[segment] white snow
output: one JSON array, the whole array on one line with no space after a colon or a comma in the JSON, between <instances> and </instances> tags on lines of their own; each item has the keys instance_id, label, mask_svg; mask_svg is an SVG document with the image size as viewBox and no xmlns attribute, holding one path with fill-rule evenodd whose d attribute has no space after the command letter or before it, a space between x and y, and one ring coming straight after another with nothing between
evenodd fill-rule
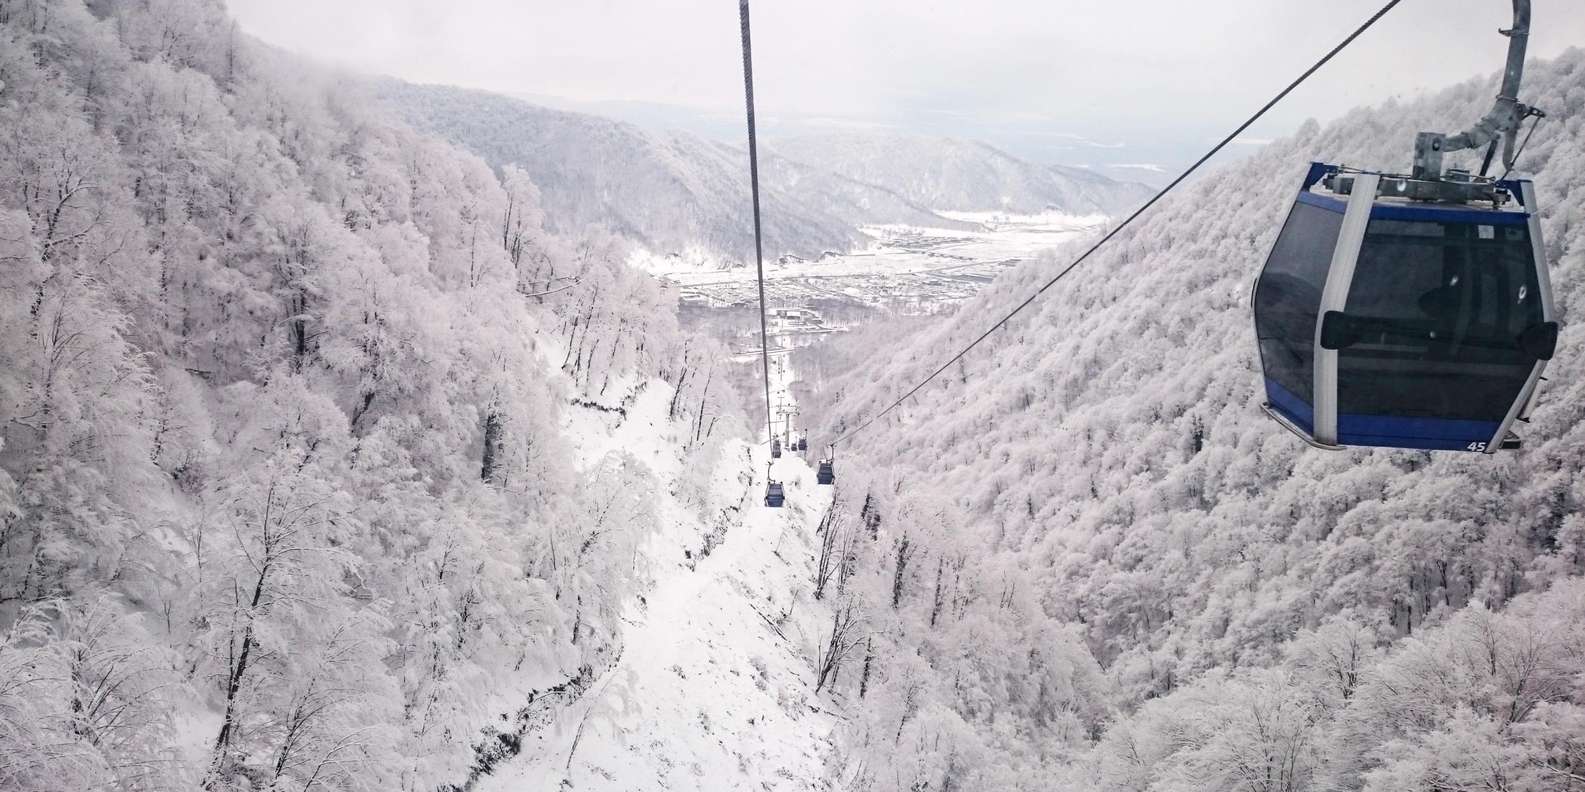
<instances>
[{"instance_id":1,"label":"white snow","mask_svg":"<svg viewBox=\"0 0 1585 792\"><path fill-rule=\"evenodd\" d=\"M1107 217L1100 215L1072 215L1055 212L1028 214L935 210L942 217L978 224L981 230L959 230L907 225L870 225L860 229L873 240L869 246L849 253L824 255L813 261L793 258L765 261L767 292L777 301L841 298L872 305L920 302L933 306L959 301L975 294L1002 271L1104 226ZM723 268L720 261L701 255L662 255L636 251L629 262L681 286L684 298L715 305L745 303L757 297L754 267Z\"/></svg>"},{"instance_id":2,"label":"white snow","mask_svg":"<svg viewBox=\"0 0 1585 792\"><path fill-rule=\"evenodd\" d=\"M1106 223L1109 216L1102 214L1077 215L1058 211L1048 211L1037 213L1022 213L1002 211L969 211L937 210L937 214L949 219L979 224L987 229L988 235L1003 249L1022 237L1030 244L1044 244L1039 249L1049 248L1051 234L1068 235L1093 229Z\"/></svg>"},{"instance_id":3,"label":"white snow","mask_svg":"<svg viewBox=\"0 0 1585 792\"><path fill-rule=\"evenodd\" d=\"M787 506L774 510L763 505L768 447L763 443L739 442L714 473L715 502L736 504L718 515L717 526L725 525L724 541L701 559L700 541L714 526L701 525L696 510L677 501L673 485L657 506L662 529L645 543L641 556L653 573L653 587L626 607L621 659L547 730L526 736L522 753L480 781L482 792L520 792L558 788L585 790L821 790L837 715L812 692L812 658L825 607L811 599L814 528L830 499L830 488L817 486L808 464L789 452L773 465L774 477L786 484ZM617 420L608 414L584 411L568 417L570 433L585 439L578 453L581 466L593 464L610 452L626 450L665 482L674 483L682 472L664 416L671 390L656 381L639 397L615 431L595 424ZM773 400L791 404L791 370L784 355L773 360Z\"/></svg>"},{"instance_id":4,"label":"white snow","mask_svg":"<svg viewBox=\"0 0 1585 792\"><path fill-rule=\"evenodd\" d=\"M680 251L665 253L659 253L640 246L634 246L627 260L627 265L643 271L662 276L672 273L697 272L718 272L732 268L736 262L700 246L690 246Z\"/></svg>"}]
</instances>

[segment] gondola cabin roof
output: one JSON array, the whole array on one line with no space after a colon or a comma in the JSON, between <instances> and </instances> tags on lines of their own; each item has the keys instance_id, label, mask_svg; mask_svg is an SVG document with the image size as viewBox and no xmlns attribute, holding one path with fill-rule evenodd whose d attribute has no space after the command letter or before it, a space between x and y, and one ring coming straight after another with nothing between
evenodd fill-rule
<instances>
[{"instance_id":1,"label":"gondola cabin roof","mask_svg":"<svg viewBox=\"0 0 1585 792\"><path fill-rule=\"evenodd\" d=\"M1516 201L1521 209L1525 204L1525 186L1531 183L1526 179L1488 179L1471 175L1466 171L1451 171L1441 179L1419 179L1401 174L1387 174L1348 168L1315 161L1310 166L1299 195L1306 195L1319 186L1321 194L1346 204L1363 178L1374 183L1374 199L1416 208L1445 209L1465 209L1469 211L1500 211Z\"/></svg>"},{"instance_id":2,"label":"gondola cabin roof","mask_svg":"<svg viewBox=\"0 0 1585 792\"><path fill-rule=\"evenodd\" d=\"M1442 224L1481 225L1504 225L1521 226L1526 224L1530 215L1523 208L1513 209L1484 207L1464 205L1427 203L1392 197L1377 197L1370 211L1371 220L1394 220L1410 222L1433 222ZM1299 194L1297 202L1344 215L1348 203L1347 198L1328 192L1305 191Z\"/></svg>"}]
</instances>

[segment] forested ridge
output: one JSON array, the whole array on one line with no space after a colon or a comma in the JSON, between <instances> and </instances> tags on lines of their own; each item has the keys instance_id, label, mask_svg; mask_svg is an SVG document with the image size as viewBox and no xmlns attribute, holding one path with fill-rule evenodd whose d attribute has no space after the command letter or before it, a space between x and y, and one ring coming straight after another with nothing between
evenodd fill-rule
<instances>
[{"instance_id":1,"label":"forested ridge","mask_svg":"<svg viewBox=\"0 0 1585 792\"><path fill-rule=\"evenodd\" d=\"M433 132L497 164L521 162L543 192L548 228L602 224L661 254L700 250L738 262L751 262L754 248L747 184L742 173L746 152L738 139L725 143L675 131L655 131L602 118L542 107L511 97L453 87L378 80L372 86L380 101L419 129ZM988 211L1085 215L1129 210L1149 197L1150 189L1082 169L1031 164L978 141L869 132L768 138L760 151L765 253L772 258L786 254L815 258L828 251L844 252L874 241L860 229L867 225L895 224L973 230L979 226L937 214L943 211Z\"/></svg>"},{"instance_id":2,"label":"forested ridge","mask_svg":"<svg viewBox=\"0 0 1585 792\"><path fill-rule=\"evenodd\" d=\"M416 85L384 79L373 84L379 99L415 127L435 133L495 163L521 162L544 192L549 227L603 225L662 255L697 249L741 263L753 260L754 240L744 171L747 154L741 145L730 145L677 131L657 132L602 118L547 108L502 95L445 86ZM771 258L789 253L813 258L826 251L845 251L868 240L858 227L866 223L897 223L972 228L933 213L937 207L918 204L881 184L861 182L830 171L819 162L804 163L762 151L764 249Z\"/></svg>"},{"instance_id":3,"label":"forested ridge","mask_svg":"<svg viewBox=\"0 0 1585 792\"><path fill-rule=\"evenodd\" d=\"M1585 331L1576 319L1585 294L1585 53L1573 51L1527 71L1523 100L1548 111L1517 166L1537 181L1552 280L1566 325L1521 452L1497 455L1314 450L1264 417L1248 300L1251 286L1311 159L1381 169L1406 169L1415 131L1461 129L1487 109L1497 81L1477 79L1430 96L1352 112L1323 128L1317 124L1181 188L946 374L837 450L838 504L829 525L836 609L852 609L858 641L834 690L858 702L838 770L854 788L1296 792L1318 790L1585 790ZM859 426L1038 287L1079 251L1062 251L1003 277L944 324L903 340L888 326L859 332L839 346L801 353L803 403L824 424L812 447Z\"/></svg>"},{"instance_id":4,"label":"forested ridge","mask_svg":"<svg viewBox=\"0 0 1585 792\"><path fill-rule=\"evenodd\" d=\"M620 653L618 608L644 577L634 549L657 520L649 500L661 483L620 451L575 470L569 415L618 416L643 388L668 388L677 453L706 460L739 425L711 341L679 338L675 293L624 266L623 242L594 228L545 232L538 190L520 167L499 169L376 112L352 79L298 62L239 33L219 0L0 0L0 789L429 790L463 784L539 719L531 703L575 694ZM673 494L704 511L708 494L686 487Z\"/></svg>"},{"instance_id":5,"label":"forested ridge","mask_svg":"<svg viewBox=\"0 0 1585 792\"><path fill-rule=\"evenodd\" d=\"M1044 166L1026 162L988 144L971 140L914 136L867 131L831 133L772 139L769 143L771 150L800 162L815 164L861 182L886 186L918 204L939 209L1036 214L1052 211L1075 215L1127 213L1145 201L1154 191L1140 183L1116 181L1096 171L1078 167Z\"/></svg>"}]
</instances>

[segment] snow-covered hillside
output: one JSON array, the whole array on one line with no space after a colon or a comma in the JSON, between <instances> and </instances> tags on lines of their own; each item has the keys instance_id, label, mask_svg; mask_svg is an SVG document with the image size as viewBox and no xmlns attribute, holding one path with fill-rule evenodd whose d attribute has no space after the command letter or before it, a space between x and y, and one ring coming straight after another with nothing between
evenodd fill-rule
<instances>
[{"instance_id":1,"label":"snow-covered hillside","mask_svg":"<svg viewBox=\"0 0 1585 792\"><path fill-rule=\"evenodd\" d=\"M440 135L500 167L514 164L526 170L541 190L549 227L561 230L603 226L665 255L699 245L742 261L753 256L753 227L750 218L745 148L709 141L682 132L650 132L632 125L581 114L549 109L500 95L441 86L422 86L381 79L374 84L378 97L416 127ZM760 164L766 256L772 258L789 253L812 258L826 251L843 251L865 239L858 227L868 223L903 223L965 228L890 190L762 151Z\"/></svg>"},{"instance_id":2,"label":"snow-covered hillside","mask_svg":"<svg viewBox=\"0 0 1585 792\"><path fill-rule=\"evenodd\" d=\"M1585 516L1585 328L1576 317L1585 300L1585 53L1574 51L1528 72L1523 99L1550 112L1518 165L1537 180L1552 276L1567 325L1522 452L1500 456L1313 450L1263 417L1247 295L1310 160L1405 169L1415 131L1461 129L1489 107L1495 81L1482 78L1427 98L1356 111L1323 129L1310 123L1294 137L1189 184L947 373L838 452L849 468L850 516L877 525L864 563L898 592L867 607L875 628L877 675L907 695L865 700L865 716L841 740L847 767L870 774L878 788L1205 790L1579 789L1585 761ZM894 339L884 327L856 334L823 367L852 366L807 399L829 438L877 411L1015 305L1066 262L1061 254L1014 271L921 338ZM1003 623L957 616L957 603L1018 615ZM1008 686L1042 669L1053 677L1033 692ZM1092 661L1105 670L1101 680L1075 672Z\"/></svg>"},{"instance_id":3,"label":"snow-covered hillside","mask_svg":"<svg viewBox=\"0 0 1585 792\"><path fill-rule=\"evenodd\" d=\"M510 97L443 86L415 85L387 79L373 82L375 95L410 123L479 154L496 167L521 166L540 188L548 226L559 231L601 225L664 255L701 247L742 261L753 254L744 149L679 132L654 132L598 117L542 107ZM787 253L812 259L828 252L842 253L867 241L862 226L901 224L971 231L975 225L950 216L951 212L997 211L1014 213L1115 214L1135 207L1152 193L1149 188L1076 168L1048 167L1022 161L980 142L875 133L844 134L767 140L760 153L766 255L773 260Z\"/></svg>"},{"instance_id":4,"label":"snow-covered hillside","mask_svg":"<svg viewBox=\"0 0 1585 792\"><path fill-rule=\"evenodd\" d=\"M542 718L558 716L622 661L626 607L656 581L639 548L657 532L683 543L676 520L714 531L710 481L743 424L718 368L723 346L678 332L676 293L624 265L626 249L601 232L547 233L533 181L408 128L358 100L342 80L239 35L219 0L0 2L0 790L429 790L458 788L503 759Z\"/></svg>"},{"instance_id":5,"label":"snow-covered hillside","mask_svg":"<svg viewBox=\"0 0 1585 792\"><path fill-rule=\"evenodd\" d=\"M1054 211L1072 215L1126 213L1146 201L1155 191L1142 184L1116 181L1102 174L1073 167L1048 167L1026 162L982 142L870 132L846 132L773 139L767 143L768 150L814 167L825 168L857 181L883 186L917 204L943 210L970 211L1001 211L1026 214Z\"/></svg>"},{"instance_id":6,"label":"snow-covered hillside","mask_svg":"<svg viewBox=\"0 0 1585 792\"><path fill-rule=\"evenodd\" d=\"M769 449L764 443L733 442L707 476L691 470L672 452L679 427L666 421L668 394L657 388L639 398L614 434L587 427L575 434L595 438L648 468L664 485L654 496L659 528L643 542L638 556L653 584L626 603L621 657L576 700L523 738L521 754L500 763L476 788L482 792L513 792L557 788L588 790L824 790L842 704L816 692L815 659L829 638L831 609L814 597L811 575L832 488L817 486L808 463L790 453L773 463L771 474L786 485L786 506L770 509L763 504ZM676 496L675 483L696 481L712 513L704 514ZM773 360L774 399L790 404L785 384L792 374L783 354ZM582 465L590 465L608 451L598 443L578 450Z\"/></svg>"},{"instance_id":7,"label":"snow-covered hillside","mask_svg":"<svg viewBox=\"0 0 1585 792\"><path fill-rule=\"evenodd\" d=\"M770 400L816 426L805 458L760 445L756 352L679 329L679 290L636 269L624 233L697 262L749 246L742 151L477 94L386 83L373 91L451 141L411 127L368 88L242 36L220 0L0 0L0 792L519 792L523 790L1093 790L1115 792L1585 792L1585 328L1569 325L1521 454L1494 456L1311 450L1260 416L1246 295L1309 158L1398 168L1416 130L1460 127L1490 104L1490 79L1428 99L1355 112L1190 184L960 365L835 453L835 486L814 482L821 447L892 399L1066 262L1049 256L1010 269L985 289L929 284L966 301L950 319L855 326L848 342L800 346L831 326L791 303L772 334ZM847 170L767 156L772 253L846 246L871 222L912 240L899 257L825 256L834 277L977 278L1053 239L1094 230L1061 212L1017 222L1010 208L1119 200L1135 189L1016 163L968 144L920 143L920 179L890 153L832 144ZM1534 67L1523 98L1551 112L1521 161L1539 180L1558 302L1565 318L1585 303L1585 52ZM772 285L789 300L814 292L819 263L784 260ZM761 316L724 311L723 336L759 341ZM787 485L784 509L763 503L771 478Z\"/></svg>"}]
</instances>

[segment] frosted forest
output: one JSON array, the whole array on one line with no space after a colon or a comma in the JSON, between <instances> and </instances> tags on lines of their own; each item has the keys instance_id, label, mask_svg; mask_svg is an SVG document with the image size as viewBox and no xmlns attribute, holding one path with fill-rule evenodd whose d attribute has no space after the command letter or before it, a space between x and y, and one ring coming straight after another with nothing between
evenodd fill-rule
<instances>
[{"instance_id":1,"label":"frosted forest","mask_svg":"<svg viewBox=\"0 0 1585 792\"><path fill-rule=\"evenodd\" d=\"M972 140L852 131L770 138L760 151L770 292L765 306L736 297L755 278L746 146L478 91L371 75L294 53L250 35L221 0L0 0L0 791L423 792L562 790L1096 790L1102 792L1585 792L1585 330L1571 320L1585 300L1585 51L1531 60L1523 97L1545 111L1517 166L1534 181L1562 332L1519 452L1493 455L1394 450L1316 451L1265 417L1250 291L1311 160L1397 168L1417 130L1459 128L1488 108L1499 74L1353 110L1227 160L1170 194L1023 314L879 421L868 420L1051 277L1156 189L1084 168L1042 163Z\"/></svg>"},{"instance_id":2,"label":"frosted forest","mask_svg":"<svg viewBox=\"0 0 1585 792\"><path fill-rule=\"evenodd\" d=\"M1480 116L1494 82L1483 77L1416 101L1356 111L1324 128L1314 125L1167 198L1138 230L1127 230L1092 265L1117 277L1060 283L1033 316L997 336L887 418L883 431L855 436L849 478L834 507L842 531L859 531L850 598L870 627L858 661L872 667L865 708L844 730L852 772L881 786L895 774L937 788L987 788L1146 790L1565 790L1585 787L1585 654L1585 457L1582 328L1566 328L1522 453L1496 459L1399 451L1315 452L1260 415L1259 361L1249 341L1248 292L1309 162L1393 163L1415 131ZM1538 129L1523 162L1551 208L1542 218L1557 298L1567 316L1585 295L1585 52L1532 66L1527 89L1560 117ZM864 353L876 337L846 339L824 360L825 381L811 384L811 409L833 436L886 405L891 381L916 381L938 362L931 350L956 349L1044 281L1065 253L1008 274L950 320L883 361Z\"/></svg>"}]
</instances>

